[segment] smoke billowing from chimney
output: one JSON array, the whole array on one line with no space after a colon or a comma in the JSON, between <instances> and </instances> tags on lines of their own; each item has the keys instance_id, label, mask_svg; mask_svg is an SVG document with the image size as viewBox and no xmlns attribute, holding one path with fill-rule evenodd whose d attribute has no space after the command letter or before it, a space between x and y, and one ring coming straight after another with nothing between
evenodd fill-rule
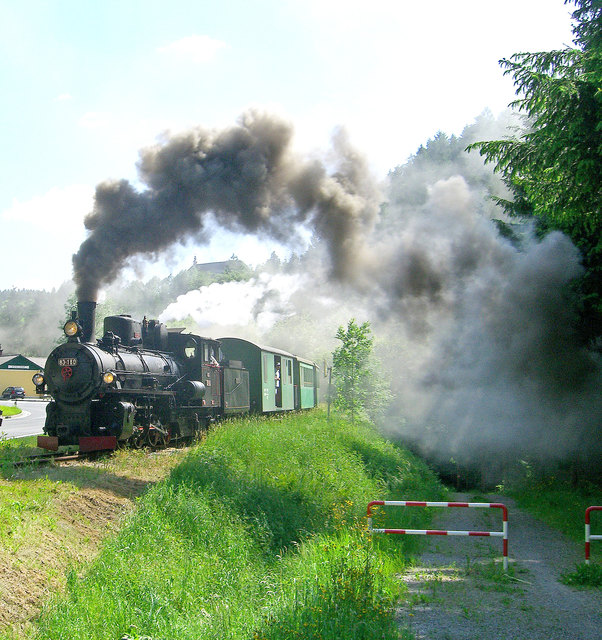
<instances>
[{"instance_id":1,"label":"smoke billowing from chimney","mask_svg":"<svg viewBox=\"0 0 602 640\"><path fill-rule=\"evenodd\" d=\"M296 225L308 224L317 231L329 248L331 273L342 280L353 278L362 237L369 234L377 218L379 200L377 191L360 157L350 149L341 131L334 139L336 173L329 174L323 162L299 158L291 149L293 128L281 119L256 112L249 112L242 116L238 125L216 132L199 128L170 138L141 152L139 167L140 177L148 189L139 193L128 181L106 182L97 186L94 209L85 219L85 226L91 232L72 259L78 299L95 300L100 287L113 281L130 257L137 255L155 256L171 245L194 238L198 242L209 242L208 215L213 215L221 227L234 231L268 236L284 243L294 242Z\"/></svg>"},{"instance_id":2,"label":"smoke billowing from chimney","mask_svg":"<svg viewBox=\"0 0 602 640\"><path fill-rule=\"evenodd\" d=\"M478 158L463 156L453 167L424 166L425 153L391 180L389 201L379 217L380 195L364 163L340 134L334 139L333 160L327 164L298 156L291 150L292 128L280 119L253 112L243 116L237 126L219 131L194 129L141 152L140 177L148 189L139 193L126 181L99 184L94 209L85 222L91 233L73 259L79 299L94 300L99 287L112 281L131 256L154 256L176 242L207 242L209 214L225 229L270 237L294 246L298 224L314 231L314 245L304 257L295 293L292 281L276 286L277 281L239 284L236 295L246 295L253 330L260 330L258 317L271 327L273 318L303 318L301 331L283 330L274 344L314 357L306 348L311 340L321 356L332 351L336 328L352 317L370 320L382 348L379 354L397 399L384 426L442 457L475 461L486 452L554 457L600 454L602 408L600 362L579 343L569 283L582 272L578 251L565 236L553 232L540 241L524 236L520 249L502 236L487 214L483 185L491 178ZM177 301L183 317L194 314L189 304L200 310L218 338L217 316L204 310L220 296L214 291ZM465 143L491 136L481 130ZM415 181L411 171L423 171L423 179ZM318 348L316 335L326 338ZM235 319L227 312L224 324Z\"/></svg>"}]
</instances>

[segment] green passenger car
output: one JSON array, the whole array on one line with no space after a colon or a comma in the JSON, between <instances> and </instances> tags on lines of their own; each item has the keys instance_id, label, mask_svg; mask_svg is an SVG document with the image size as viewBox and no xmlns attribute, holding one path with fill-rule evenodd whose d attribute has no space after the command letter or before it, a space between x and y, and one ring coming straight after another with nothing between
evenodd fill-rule
<instances>
[{"instance_id":1,"label":"green passenger car","mask_svg":"<svg viewBox=\"0 0 602 640\"><path fill-rule=\"evenodd\" d=\"M249 390L251 411L264 413L286 411L317 406L317 366L308 360L301 359L290 353L270 347L261 346L240 338L225 337L219 340L224 355L227 360L241 361L249 372L250 386Z\"/></svg>"},{"instance_id":2,"label":"green passenger car","mask_svg":"<svg viewBox=\"0 0 602 640\"><path fill-rule=\"evenodd\" d=\"M318 370L316 364L308 360L296 357L296 364L294 365L295 381L295 387L298 391L298 400L296 408L301 409L314 408L318 403Z\"/></svg>"}]
</instances>

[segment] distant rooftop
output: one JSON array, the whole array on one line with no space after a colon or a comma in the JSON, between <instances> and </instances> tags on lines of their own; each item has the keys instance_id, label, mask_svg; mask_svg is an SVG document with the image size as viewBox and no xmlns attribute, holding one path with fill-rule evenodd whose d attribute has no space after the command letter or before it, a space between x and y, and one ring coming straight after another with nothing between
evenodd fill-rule
<instances>
[{"instance_id":1,"label":"distant rooftop","mask_svg":"<svg viewBox=\"0 0 602 640\"><path fill-rule=\"evenodd\" d=\"M20 354L12 354L10 355L4 355L0 356L0 370L10 369L11 370L17 369L24 370L33 370L44 369L46 362L46 358L32 357L24 356Z\"/></svg>"},{"instance_id":2,"label":"distant rooftop","mask_svg":"<svg viewBox=\"0 0 602 640\"><path fill-rule=\"evenodd\" d=\"M238 259L232 259L220 262L200 263L196 263L190 268L205 273L220 274L224 273L228 270L237 270L246 268L245 263Z\"/></svg>"}]
</instances>

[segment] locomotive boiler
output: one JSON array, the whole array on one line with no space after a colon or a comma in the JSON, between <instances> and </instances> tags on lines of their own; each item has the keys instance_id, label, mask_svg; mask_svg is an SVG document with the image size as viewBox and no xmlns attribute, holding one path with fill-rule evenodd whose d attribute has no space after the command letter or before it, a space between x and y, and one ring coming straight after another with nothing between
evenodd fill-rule
<instances>
[{"instance_id":1,"label":"locomotive boiler","mask_svg":"<svg viewBox=\"0 0 602 640\"><path fill-rule=\"evenodd\" d=\"M63 445L78 445L81 451L115 449L118 444L161 446L172 440L192 438L218 418L249 411L249 389L248 372L240 361L229 361L224 358L218 341L192 334L185 334L182 329L168 329L160 322L153 320L138 321L126 315L109 316L104 319L104 333L101 339L93 341L96 303L79 301L77 313L63 326L67 341L53 350L47 360L44 375L33 376L38 388L46 387L52 398L47 407L44 435L38 438L38 447L54 450Z\"/></svg>"}]
</instances>

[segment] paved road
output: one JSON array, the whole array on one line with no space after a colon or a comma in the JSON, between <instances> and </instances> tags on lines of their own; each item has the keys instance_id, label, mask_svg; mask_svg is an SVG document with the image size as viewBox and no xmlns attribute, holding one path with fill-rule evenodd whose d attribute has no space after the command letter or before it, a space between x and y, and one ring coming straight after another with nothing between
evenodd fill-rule
<instances>
[{"instance_id":1,"label":"paved road","mask_svg":"<svg viewBox=\"0 0 602 640\"><path fill-rule=\"evenodd\" d=\"M15 403L23 411L19 415L8 418L4 417L0 429L0 433L8 439L13 438L42 434L46 411L47 402L36 400L6 400L0 401L0 410L3 404L7 406L14 406Z\"/></svg>"}]
</instances>

